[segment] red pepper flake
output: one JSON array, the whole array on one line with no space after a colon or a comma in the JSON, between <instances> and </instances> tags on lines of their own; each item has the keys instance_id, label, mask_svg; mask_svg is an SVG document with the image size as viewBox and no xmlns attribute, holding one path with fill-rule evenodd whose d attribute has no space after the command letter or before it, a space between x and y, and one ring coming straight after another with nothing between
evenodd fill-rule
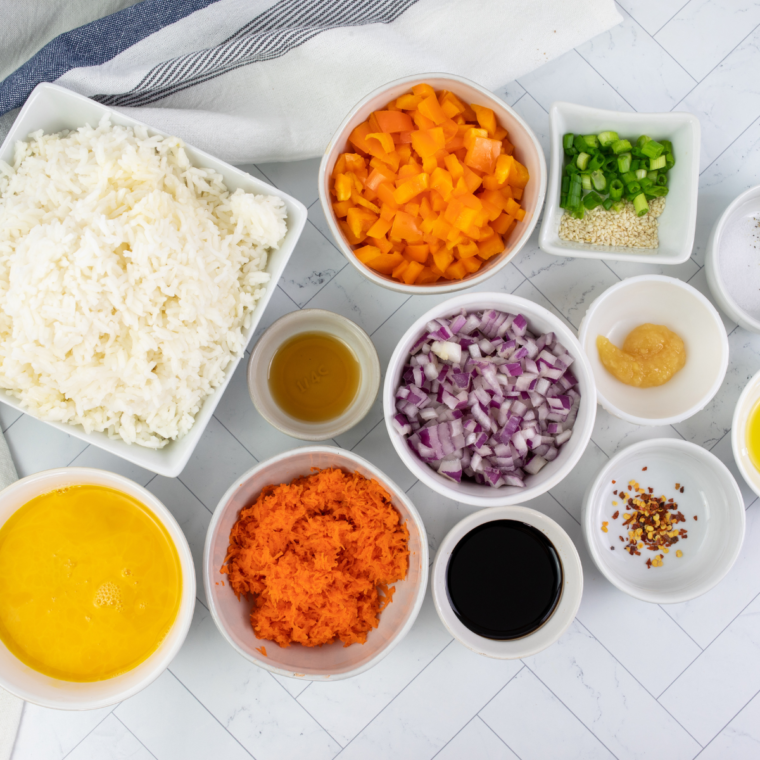
<instances>
[{"instance_id":1,"label":"red pepper flake","mask_svg":"<svg viewBox=\"0 0 760 760\"><path fill-rule=\"evenodd\" d=\"M647 468L646 466L642 468L642 471L647 471L648 467Z\"/></svg>"},{"instance_id":2,"label":"red pepper flake","mask_svg":"<svg viewBox=\"0 0 760 760\"><path fill-rule=\"evenodd\" d=\"M684 493L684 488L683 485L680 489L680 493Z\"/></svg>"},{"instance_id":3,"label":"red pepper flake","mask_svg":"<svg viewBox=\"0 0 760 760\"><path fill-rule=\"evenodd\" d=\"M611 545L610 548L612 550L616 549L615 548L615 547Z\"/></svg>"},{"instance_id":4,"label":"red pepper flake","mask_svg":"<svg viewBox=\"0 0 760 760\"><path fill-rule=\"evenodd\" d=\"M619 516L619 510L618 510L612 515L612 519L617 519Z\"/></svg>"},{"instance_id":5,"label":"red pepper flake","mask_svg":"<svg viewBox=\"0 0 760 760\"><path fill-rule=\"evenodd\" d=\"M695 514L693 518L696 522L698 519L698 518Z\"/></svg>"},{"instance_id":6,"label":"red pepper flake","mask_svg":"<svg viewBox=\"0 0 760 760\"><path fill-rule=\"evenodd\" d=\"M652 565L652 562L650 557L646 562L646 565L648 569L651 569Z\"/></svg>"},{"instance_id":7,"label":"red pepper flake","mask_svg":"<svg viewBox=\"0 0 760 760\"><path fill-rule=\"evenodd\" d=\"M616 484L616 480L612 480L612 482L611 480L612 484Z\"/></svg>"}]
</instances>

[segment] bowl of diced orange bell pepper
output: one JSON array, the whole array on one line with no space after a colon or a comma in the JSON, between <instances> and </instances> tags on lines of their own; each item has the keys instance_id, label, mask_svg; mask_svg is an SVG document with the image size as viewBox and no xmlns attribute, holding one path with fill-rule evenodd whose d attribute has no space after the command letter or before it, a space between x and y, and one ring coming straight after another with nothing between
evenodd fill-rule
<instances>
[{"instance_id":1,"label":"bowl of diced orange bell pepper","mask_svg":"<svg viewBox=\"0 0 760 760\"><path fill-rule=\"evenodd\" d=\"M546 192L546 161L536 136L522 118L497 97L473 82L450 74L426 74L397 80L370 93L347 115L328 146L319 169L320 200L334 238L349 262L370 280L389 289L407 293L449 293L479 284L501 270L524 245L536 225Z\"/></svg>"}]
</instances>

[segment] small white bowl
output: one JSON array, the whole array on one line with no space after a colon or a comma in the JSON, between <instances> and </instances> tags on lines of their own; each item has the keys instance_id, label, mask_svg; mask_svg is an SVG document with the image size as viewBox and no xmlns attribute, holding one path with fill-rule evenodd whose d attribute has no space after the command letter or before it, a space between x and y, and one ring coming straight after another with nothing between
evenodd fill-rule
<instances>
[{"instance_id":1,"label":"small white bowl","mask_svg":"<svg viewBox=\"0 0 760 760\"><path fill-rule=\"evenodd\" d=\"M582 529L588 550L597 567L614 586L634 597L650 603L681 603L700 596L715 586L731 569L741 550L745 529L745 508L739 487L727 467L710 452L695 444L678 439L651 439L629 446L610 459L588 488L583 502ZM628 528L622 525L625 506L612 492L627 487L632 478L643 488L653 487L655 494L674 499L687 521L678 525L688 531L688 537L678 542L664 557L663 566L647 568L645 560L657 555L642 548L640 556L631 556L623 549L620 534L627 540ZM677 482L685 489L683 494L674 490ZM603 521L608 522L608 533L601 530ZM621 513L617 521L611 518L617 509ZM676 549L683 552L681 559L675 556Z\"/></svg>"},{"instance_id":2,"label":"small white bowl","mask_svg":"<svg viewBox=\"0 0 760 760\"><path fill-rule=\"evenodd\" d=\"M760 496L760 473L751 462L747 448L746 438L747 434L747 425L750 413L760 399L760 371L749 380L737 402L732 420L731 437L732 448L735 461L740 472L746 482L755 493Z\"/></svg>"},{"instance_id":3,"label":"small white bowl","mask_svg":"<svg viewBox=\"0 0 760 760\"><path fill-rule=\"evenodd\" d=\"M607 289L591 304L580 325L578 340L590 361L595 379L599 404L613 415L634 424L650 426L672 424L689 418L705 407L717 392L723 380L728 366L729 346L725 328L719 314L706 297L691 286L677 279L659 275L643 275L626 279ZM646 322L665 326L680 336L685 344L687 355L686 364L669 382L657 387L637 388L624 384L607 371L601 363L596 345L597 336L603 335L617 346L621 346L629 332L637 326Z\"/></svg>"},{"instance_id":4,"label":"small white bowl","mask_svg":"<svg viewBox=\"0 0 760 760\"><path fill-rule=\"evenodd\" d=\"M707 244L705 265L708 285L712 294L722 311L745 329L760 334L760 270L756 261L760 253L760 184L740 194L727 208L714 225ZM726 259L731 258L735 261L738 247L755 256L753 261L749 256L743 269L737 268L735 273L729 274L726 270ZM737 292L736 282L741 278L753 286L744 293Z\"/></svg>"},{"instance_id":5,"label":"small white bowl","mask_svg":"<svg viewBox=\"0 0 760 760\"><path fill-rule=\"evenodd\" d=\"M112 124L131 127L146 126L150 135L167 135L111 108L57 85L42 83L36 87L21 110L0 149L0 159L12 165L15 142L26 139L29 133L41 128L46 133L74 130L86 124L96 126L103 116L108 116ZM224 381L204 401L190 430L183 436L160 449L153 449L111 438L104 432L87 432L79 425L65 424L44 420L46 424L144 468L167 477L177 477L188 462L236 369L242 355L227 366ZM244 332L245 344L249 342L257 327L305 225L308 211L298 200L201 150L185 145L186 153L193 165L209 168L221 175L231 192L239 188L247 192L279 196L286 205L288 231L279 249L269 254L266 269L271 277L264 294L256 304L249 327ZM0 389L0 400L20 412L31 414L16 398Z\"/></svg>"},{"instance_id":6,"label":"small white bowl","mask_svg":"<svg viewBox=\"0 0 760 760\"><path fill-rule=\"evenodd\" d=\"M218 629L234 649L246 659L275 674L309 680L338 680L354 676L372 667L393 650L410 630L418 614L425 596L428 574L428 548L426 532L421 517L402 489L371 463L347 450L332 447L310 446L281 454L251 469L234 482L219 502L209 525L204 551L204 583L210 610ZM337 467L378 481L391 496L393 505L399 512L409 531L409 566L406 579L396 583L392 602L381 612L378 627L370 632L365 643L344 647L341 642L310 648L297 645L281 648L274 642L257 638L250 623L251 602L244 599L239 600L220 571L227 555L230 532L242 509L255 501L264 486L289 482L297 477L310 475L313 468ZM267 653L266 657L257 649L263 645Z\"/></svg>"},{"instance_id":7,"label":"small white bowl","mask_svg":"<svg viewBox=\"0 0 760 760\"><path fill-rule=\"evenodd\" d=\"M380 380L380 365L375 347L367 333L353 322L342 316L325 310L307 309L285 315L270 326L258 341L249 359L247 370L248 387L251 398L258 411L270 424L290 436L306 441L322 441L341 434L359 423L367 414L376 398ZM271 395L268 378L270 366L274 355L284 342L300 333L317 332L327 333L343 341L351 350L360 365L360 382L355 398L346 410L337 418L318 422L304 422L289 415L278 406Z\"/></svg>"},{"instance_id":8,"label":"small white bowl","mask_svg":"<svg viewBox=\"0 0 760 760\"><path fill-rule=\"evenodd\" d=\"M581 601L583 586L583 574L580 558L573 542L561 526L544 514L523 506L510 506L476 512L463 519L452 528L441 543L433 564L431 581L433 600L437 613L449 633L465 646L478 654L499 659L517 659L535 655L557 641L566 631L576 616ZM478 635L464 625L453 610L448 592L446 579L449 562L452 552L462 538L479 525L497 520L510 520L522 522L541 531L553 545L560 559L563 577L560 600L550 618L537 630L518 639L510 640L495 640Z\"/></svg>"},{"instance_id":9,"label":"small white bowl","mask_svg":"<svg viewBox=\"0 0 760 760\"><path fill-rule=\"evenodd\" d=\"M479 507L499 507L527 501L553 488L570 472L580 459L590 439L596 412L596 394L592 370L575 336L560 319L546 309L527 299L505 293L485 292L456 296L435 306L416 320L401 338L389 361L383 389L383 409L389 436L398 455L413 474L438 493L450 499ZM578 380L581 398L580 407L571 438L562 446L556 459L545 466L538 474L528 477L525 488L506 486L495 488L470 481L455 482L441 475L414 455L404 438L394 428L393 419L396 414L395 393L400 384L402 372L412 346L423 332L428 321L457 314L462 309L473 311L495 309L513 314L522 313L528 321L528 329L533 332L544 333L552 331L574 360L571 370Z\"/></svg>"},{"instance_id":10,"label":"small white bowl","mask_svg":"<svg viewBox=\"0 0 760 760\"><path fill-rule=\"evenodd\" d=\"M547 198L539 238L539 247L552 255L658 264L679 264L687 260L691 254L695 233L699 172L700 128L698 119L692 114L683 112L643 113L610 111L563 102L554 102L550 109L551 151L551 165ZM665 210L658 220L659 247L655 249L644 249L632 247L595 245L562 240L559 236L559 227L564 211L559 207L561 179L565 161L562 139L565 133L584 134L596 134L604 130L616 130L621 138L637 138L644 133L655 139L667 139L672 141L676 163L669 173L669 193L666 197Z\"/></svg>"},{"instance_id":11,"label":"small white bowl","mask_svg":"<svg viewBox=\"0 0 760 760\"><path fill-rule=\"evenodd\" d=\"M0 493L0 527L20 508L34 498L59 488L75 485L99 485L115 489L132 497L148 508L168 532L176 547L180 561L182 580L182 590L180 604L176 619L158 649L143 662L124 674L106 680L81 683L55 679L37 672L20 661L0 641L0 686L24 700L44 707L68 710L87 710L100 708L120 702L136 694L155 680L169 665L183 644L191 623L195 607L196 585L193 559L186 539L173 515L152 493L125 477L100 469L71 467L43 471L14 482Z\"/></svg>"},{"instance_id":12,"label":"small white bowl","mask_svg":"<svg viewBox=\"0 0 760 760\"><path fill-rule=\"evenodd\" d=\"M350 111L327 146L319 168L319 194L324 214L337 245L349 262L364 276L373 282L394 291L409 294L438 294L455 292L483 282L501 270L525 245L537 223L546 191L546 164L542 149L533 131L523 119L503 101L481 86L465 78L445 73L431 73L412 76L392 81L368 94ZM335 219L329 187L329 181L335 164L340 154L353 149L348 146L348 138L352 130L367 119L372 112L384 107L390 101L409 91L415 84L427 83L437 90L448 90L469 104L473 103L491 108L495 113L498 123L506 129L515 148L514 155L528 170L530 178L520 203L526 212L524 220L515 225L505 241L505 250L484 263L478 272L467 275L462 281L445 281L428 285L409 285L374 271L358 260Z\"/></svg>"}]
</instances>

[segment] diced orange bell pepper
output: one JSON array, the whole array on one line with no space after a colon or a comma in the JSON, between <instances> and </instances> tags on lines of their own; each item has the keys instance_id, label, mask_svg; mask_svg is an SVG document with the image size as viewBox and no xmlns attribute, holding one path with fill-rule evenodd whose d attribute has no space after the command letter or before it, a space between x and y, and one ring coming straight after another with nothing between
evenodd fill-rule
<instances>
[{"instance_id":1,"label":"diced orange bell pepper","mask_svg":"<svg viewBox=\"0 0 760 760\"><path fill-rule=\"evenodd\" d=\"M485 129L490 137L494 137L497 126L496 118L492 109L474 104L471 105L476 114L477 120L481 127Z\"/></svg>"},{"instance_id":2,"label":"diced orange bell pepper","mask_svg":"<svg viewBox=\"0 0 760 760\"><path fill-rule=\"evenodd\" d=\"M478 246L474 241L470 241L466 243L460 243L457 247L457 252L460 259L469 257L477 255L479 252Z\"/></svg>"},{"instance_id":3,"label":"diced orange bell pepper","mask_svg":"<svg viewBox=\"0 0 760 760\"><path fill-rule=\"evenodd\" d=\"M414 284L420 285L433 284L439 279L441 275L433 271L434 270L430 267L425 266L418 276Z\"/></svg>"},{"instance_id":4,"label":"diced orange bell pepper","mask_svg":"<svg viewBox=\"0 0 760 760\"><path fill-rule=\"evenodd\" d=\"M465 158L465 164L485 174L490 174L494 173L501 148L501 143L498 141L481 137L476 137L468 151Z\"/></svg>"},{"instance_id":5,"label":"diced orange bell pepper","mask_svg":"<svg viewBox=\"0 0 760 760\"><path fill-rule=\"evenodd\" d=\"M482 259L487 260L493 256L503 251L505 247L502 237L497 233L490 237L484 241L478 243L479 255Z\"/></svg>"},{"instance_id":6,"label":"diced orange bell pepper","mask_svg":"<svg viewBox=\"0 0 760 760\"><path fill-rule=\"evenodd\" d=\"M354 253L356 256L362 263L367 264L374 259L381 255L380 249L371 245L366 245L355 250Z\"/></svg>"},{"instance_id":7,"label":"diced orange bell pepper","mask_svg":"<svg viewBox=\"0 0 760 760\"><path fill-rule=\"evenodd\" d=\"M401 276L404 283L409 285L414 284L424 267L422 264L412 260Z\"/></svg>"},{"instance_id":8,"label":"diced orange bell pepper","mask_svg":"<svg viewBox=\"0 0 760 760\"><path fill-rule=\"evenodd\" d=\"M509 214L513 216L517 216L516 212L520 209L520 205L512 198L506 198L504 205L504 211Z\"/></svg>"},{"instance_id":9,"label":"diced orange bell pepper","mask_svg":"<svg viewBox=\"0 0 760 760\"><path fill-rule=\"evenodd\" d=\"M438 162L435 155L426 157L423 161L422 167L424 172L431 174L438 166Z\"/></svg>"},{"instance_id":10,"label":"diced orange bell pepper","mask_svg":"<svg viewBox=\"0 0 760 760\"><path fill-rule=\"evenodd\" d=\"M425 116L417 110L410 113L410 115L415 125L418 130L425 130L434 128L437 125L432 120Z\"/></svg>"},{"instance_id":11,"label":"diced orange bell pepper","mask_svg":"<svg viewBox=\"0 0 760 760\"><path fill-rule=\"evenodd\" d=\"M448 119L440 125L444 133L445 142L447 143L458 135L458 126L452 119Z\"/></svg>"},{"instance_id":12,"label":"diced orange bell pepper","mask_svg":"<svg viewBox=\"0 0 760 760\"><path fill-rule=\"evenodd\" d=\"M346 238L347 242L351 245L357 245L362 242L363 242L366 237L365 233L359 236L354 235L348 225L346 220L338 219L338 224Z\"/></svg>"},{"instance_id":13,"label":"diced orange bell pepper","mask_svg":"<svg viewBox=\"0 0 760 760\"><path fill-rule=\"evenodd\" d=\"M349 228L355 237L359 237L366 234L368 229L377 221L378 217L377 215L366 209L355 207L348 211L346 220Z\"/></svg>"},{"instance_id":14,"label":"diced orange bell pepper","mask_svg":"<svg viewBox=\"0 0 760 760\"><path fill-rule=\"evenodd\" d=\"M514 151L514 145L510 142L508 138L502 139L503 152L508 155L513 155Z\"/></svg>"},{"instance_id":15,"label":"diced orange bell pepper","mask_svg":"<svg viewBox=\"0 0 760 760\"><path fill-rule=\"evenodd\" d=\"M341 173L335 178L334 185L335 190L338 201L346 201L350 199L353 187L353 183L350 177L346 173Z\"/></svg>"},{"instance_id":16,"label":"diced orange bell pepper","mask_svg":"<svg viewBox=\"0 0 760 760\"><path fill-rule=\"evenodd\" d=\"M409 202L410 200L429 187L429 175L424 172L397 182L397 186L394 192L394 199L398 205L402 205Z\"/></svg>"},{"instance_id":17,"label":"diced orange bell pepper","mask_svg":"<svg viewBox=\"0 0 760 760\"><path fill-rule=\"evenodd\" d=\"M381 162L377 162L381 165L374 168L369 174L364 184L365 187L376 192L378 187L383 181L389 181L394 182L397 176L388 165Z\"/></svg>"},{"instance_id":18,"label":"diced orange bell pepper","mask_svg":"<svg viewBox=\"0 0 760 760\"><path fill-rule=\"evenodd\" d=\"M358 154L354 153L344 154L346 166L346 170L351 171L357 174L366 168L366 162L365 158Z\"/></svg>"},{"instance_id":19,"label":"diced orange bell pepper","mask_svg":"<svg viewBox=\"0 0 760 760\"><path fill-rule=\"evenodd\" d=\"M461 164L455 155L451 154L445 158L445 164L451 176L453 181L455 181L462 177L464 170Z\"/></svg>"},{"instance_id":20,"label":"diced orange bell pepper","mask_svg":"<svg viewBox=\"0 0 760 760\"><path fill-rule=\"evenodd\" d=\"M376 111L374 113L380 128L383 132L390 133L408 132L413 130L414 126L411 117L406 113L402 111Z\"/></svg>"},{"instance_id":21,"label":"diced orange bell pepper","mask_svg":"<svg viewBox=\"0 0 760 760\"><path fill-rule=\"evenodd\" d=\"M515 160L509 174L508 183L514 187L520 188L524 188L527 184L529 180L529 174L527 168L519 162Z\"/></svg>"},{"instance_id":22,"label":"diced orange bell pepper","mask_svg":"<svg viewBox=\"0 0 760 760\"><path fill-rule=\"evenodd\" d=\"M407 256L415 261L424 264L428 258L429 252L429 246L425 244L417 244L415 245L411 244L406 246L405 251L404 251Z\"/></svg>"},{"instance_id":23,"label":"diced orange bell pepper","mask_svg":"<svg viewBox=\"0 0 760 760\"><path fill-rule=\"evenodd\" d=\"M443 149L445 145L444 133L441 127L424 130L421 129L412 133L412 146L414 149L423 160L427 157L432 156L439 150Z\"/></svg>"},{"instance_id":24,"label":"diced orange bell pepper","mask_svg":"<svg viewBox=\"0 0 760 760\"><path fill-rule=\"evenodd\" d=\"M435 222L431 234L437 238L442 240L446 240L453 227L445 218L442 214ZM442 267L442 271L446 270Z\"/></svg>"},{"instance_id":25,"label":"diced orange bell pepper","mask_svg":"<svg viewBox=\"0 0 760 760\"><path fill-rule=\"evenodd\" d=\"M353 207L354 204L350 201L343 201L332 204L333 209L337 218L341 219L346 217L348 210Z\"/></svg>"},{"instance_id":26,"label":"diced orange bell pepper","mask_svg":"<svg viewBox=\"0 0 760 760\"><path fill-rule=\"evenodd\" d=\"M404 240L408 243L418 243L422 242L423 235L414 217L403 211L398 211L394 219L390 235L392 240Z\"/></svg>"},{"instance_id":27,"label":"diced orange bell pepper","mask_svg":"<svg viewBox=\"0 0 760 760\"><path fill-rule=\"evenodd\" d=\"M434 122L434 124L438 125L444 122L448 117L441 107L435 94L433 93L421 101L418 106L419 112L426 117Z\"/></svg>"},{"instance_id":28,"label":"diced orange bell pepper","mask_svg":"<svg viewBox=\"0 0 760 760\"><path fill-rule=\"evenodd\" d=\"M496 232L503 236L508 232L515 218L503 212L491 225L495 232Z\"/></svg>"},{"instance_id":29,"label":"diced orange bell pepper","mask_svg":"<svg viewBox=\"0 0 760 760\"><path fill-rule=\"evenodd\" d=\"M392 252L388 254L381 254L367 264L372 269L380 273L390 275L395 267L397 266L404 260L401 254L396 252Z\"/></svg>"},{"instance_id":30,"label":"diced orange bell pepper","mask_svg":"<svg viewBox=\"0 0 760 760\"><path fill-rule=\"evenodd\" d=\"M448 171L440 168L436 168L431 175L430 180L430 186L438 191L446 201L450 198L453 188L453 183L451 175Z\"/></svg>"},{"instance_id":31,"label":"diced orange bell pepper","mask_svg":"<svg viewBox=\"0 0 760 760\"><path fill-rule=\"evenodd\" d=\"M464 133L463 138L463 144L465 149L470 150L473 146L477 138L488 138L488 134L485 129L472 127L468 127Z\"/></svg>"},{"instance_id":32,"label":"diced orange bell pepper","mask_svg":"<svg viewBox=\"0 0 760 760\"><path fill-rule=\"evenodd\" d=\"M512 192L512 197L513 197L518 201L522 200L523 192L524 192L523 188L515 187L511 188Z\"/></svg>"},{"instance_id":33,"label":"diced orange bell pepper","mask_svg":"<svg viewBox=\"0 0 760 760\"><path fill-rule=\"evenodd\" d=\"M437 190L430 190L429 193L432 209L437 213L444 211L446 207L446 201Z\"/></svg>"},{"instance_id":34,"label":"diced orange bell pepper","mask_svg":"<svg viewBox=\"0 0 760 760\"><path fill-rule=\"evenodd\" d=\"M394 140L397 146L401 144L411 144L413 131L409 131L401 132L394 134Z\"/></svg>"},{"instance_id":35,"label":"diced orange bell pepper","mask_svg":"<svg viewBox=\"0 0 760 760\"><path fill-rule=\"evenodd\" d=\"M518 221L522 221L525 217L526 213L524 208L519 208L515 213L515 217Z\"/></svg>"},{"instance_id":36,"label":"diced orange bell pepper","mask_svg":"<svg viewBox=\"0 0 760 760\"><path fill-rule=\"evenodd\" d=\"M487 200L481 195L480 197L483 207L483 211L486 216L486 220L489 222L495 221L502 212L503 208L492 203Z\"/></svg>"},{"instance_id":37,"label":"diced orange bell pepper","mask_svg":"<svg viewBox=\"0 0 760 760\"><path fill-rule=\"evenodd\" d=\"M398 156L401 164L405 164L409 161L411 154L411 144L401 144L396 146L395 152Z\"/></svg>"},{"instance_id":38,"label":"diced orange bell pepper","mask_svg":"<svg viewBox=\"0 0 760 760\"><path fill-rule=\"evenodd\" d=\"M403 259L391 273L391 276L396 279L400 279L405 270L408 268L410 262L405 259Z\"/></svg>"},{"instance_id":39,"label":"diced orange bell pepper","mask_svg":"<svg viewBox=\"0 0 760 760\"><path fill-rule=\"evenodd\" d=\"M473 257L461 258L460 262L468 273L473 273L479 270L482 266L482 262L479 257L475 256L471 256Z\"/></svg>"},{"instance_id":40,"label":"diced orange bell pepper","mask_svg":"<svg viewBox=\"0 0 760 760\"><path fill-rule=\"evenodd\" d=\"M502 184L508 180L510 172L515 161L513 157L505 154L502 154L497 157L494 173L495 179Z\"/></svg>"},{"instance_id":41,"label":"diced orange bell pepper","mask_svg":"<svg viewBox=\"0 0 760 760\"><path fill-rule=\"evenodd\" d=\"M482 183L482 179L466 165L462 165L462 177L469 192L474 193Z\"/></svg>"},{"instance_id":42,"label":"diced orange bell pepper","mask_svg":"<svg viewBox=\"0 0 760 760\"><path fill-rule=\"evenodd\" d=\"M394 198L394 187L388 182L383 182L376 188L377 196L381 203L395 210L399 207Z\"/></svg>"},{"instance_id":43,"label":"diced orange bell pepper","mask_svg":"<svg viewBox=\"0 0 760 760\"><path fill-rule=\"evenodd\" d=\"M393 244L385 237L375 237L367 236L366 240L368 244L372 245L376 247L383 253L389 253L393 248Z\"/></svg>"},{"instance_id":44,"label":"diced orange bell pepper","mask_svg":"<svg viewBox=\"0 0 760 760\"><path fill-rule=\"evenodd\" d=\"M368 142L373 139L377 141L384 152L389 153L393 152L395 148L395 143L392 136L388 133L384 132L378 132L374 133L369 133L366 138Z\"/></svg>"},{"instance_id":45,"label":"diced orange bell pepper","mask_svg":"<svg viewBox=\"0 0 760 760\"><path fill-rule=\"evenodd\" d=\"M442 91L439 96L439 101L444 111L447 103L455 110L452 115L462 114L465 109L463 104L451 91Z\"/></svg>"},{"instance_id":46,"label":"diced orange bell pepper","mask_svg":"<svg viewBox=\"0 0 760 760\"><path fill-rule=\"evenodd\" d=\"M498 124L495 131L494 130L493 138L502 141L508 136L508 131Z\"/></svg>"},{"instance_id":47,"label":"diced orange bell pepper","mask_svg":"<svg viewBox=\"0 0 760 760\"><path fill-rule=\"evenodd\" d=\"M442 272L445 272L448 267L453 261L454 257L450 251L444 248L433 254L433 259L437 268Z\"/></svg>"},{"instance_id":48,"label":"diced orange bell pepper","mask_svg":"<svg viewBox=\"0 0 760 760\"><path fill-rule=\"evenodd\" d=\"M502 193L497 190L483 190L479 196L481 200L499 209L500 212L505 210L507 201L508 200Z\"/></svg>"},{"instance_id":49,"label":"diced orange bell pepper","mask_svg":"<svg viewBox=\"0 0 760 760\"><path fill-rule=\"evenodd\" d=\"M419 212L423 219L435 219L437 215L435 213L432 208L430 204L429 198L425 195L420 202L420 208Z\"/></svg>"},{"instance_id":50,"label":"diced orange bell pepper","mask_svg":"<svg viewBox=\"0 0 760 760\"><path fill-rule=\"evenodd\" d=\"M423 98L419 95L409 94L405 94L396 99L396 105L397 107L404 110L415 110Z\"/></svg>"},{"instance_id":51,"label":"diced orange bell pepper","mask_svg":"<svg viewBox=\"0 0 760 760\"><path fill-rule=\"evenodd\" d=\"M385 236L391 228L391 221L380 217L367 231L367 236L370 237L380 238Z\"/></svg>"},{"instance_id":52,"label":"diced orange bell pepper","mask_svg":"<svg viewBox=\"0 0 760 760\"><path fill-rule=\"evenodd\" d=\"M407 203L403 208L404 211L410 215L415 218L419 216L419 207L420 209L419 203L414 202Z\"/></svg>"},{"instance_id":53,"label":"diced orange bell pepper","mask_svg":"<svg viewBox=\"0 0 760 760\"><path fill-rule=\"evenodd\" d=\"M490 224L486 224L481 228L480 233L477 238L477 242L481 242L486 240L490 237L495 233L494 229L492 228Z\"/></svg>"},{"instance_id":54,"label":"diced orange bell pepper","mask_svg":"<svg viewBox=\"0 0 760 760\"><path fill-rule=\"evenodd\" d=\"M422 98L426 98L430 96L434 96L435 92L431 85L425 83L421 83L412 87L412 93L415 95L421 96Z\"/></svg>"},{"instance_id":55,"label":"diced orange bell pepper","mask_svg":"<svg viewBox=\"0 0 760 760\"><path fill-rule=\"evenodd\" d=\"M466 269L461 261L456 261L449 266L446 270L445 275L448 279L461 280L468 274Z\"/></svg>"}]
</instances>

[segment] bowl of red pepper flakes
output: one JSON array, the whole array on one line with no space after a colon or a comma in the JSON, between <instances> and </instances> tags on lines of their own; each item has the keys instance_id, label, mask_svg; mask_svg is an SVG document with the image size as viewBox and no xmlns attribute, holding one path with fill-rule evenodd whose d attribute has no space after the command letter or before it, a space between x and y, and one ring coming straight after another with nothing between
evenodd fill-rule
<instances>
[{"instance_id":1,"label":"bowl of red pepper flakes","mask_svg":"<svg viewBox=\"0 0 760 760\"><path fill-rule=\"evenodd\" d=\"M727 467L712 453L700 446L680 439L654 439L639 442L621 450L608 461L589 485L583 502L582 524L585 542L592 559L602 574L617 588L634 597L652 603L679 603L698 597L716 586L728 573L742 550L745 528L745 504L737 483Z\"/></svg>"},{"instance_id":2,"label":"bowl of red pepper flakes","mask_svg":"<svg viewBox=\"0 0 760 760\"><path fill-rule=\"evenodd\" d=\"M388 83L365 96L343 120L326 149L320 166L318 183L322 209L337 246L360 274L382 287L408 294L447 294L476 285L499 273L531 237L545 198L547 177L546 162L538 138L521 116L497 96L472 81L450 74L431 73L407 77Z\"/></svg>"}]
</instances>

